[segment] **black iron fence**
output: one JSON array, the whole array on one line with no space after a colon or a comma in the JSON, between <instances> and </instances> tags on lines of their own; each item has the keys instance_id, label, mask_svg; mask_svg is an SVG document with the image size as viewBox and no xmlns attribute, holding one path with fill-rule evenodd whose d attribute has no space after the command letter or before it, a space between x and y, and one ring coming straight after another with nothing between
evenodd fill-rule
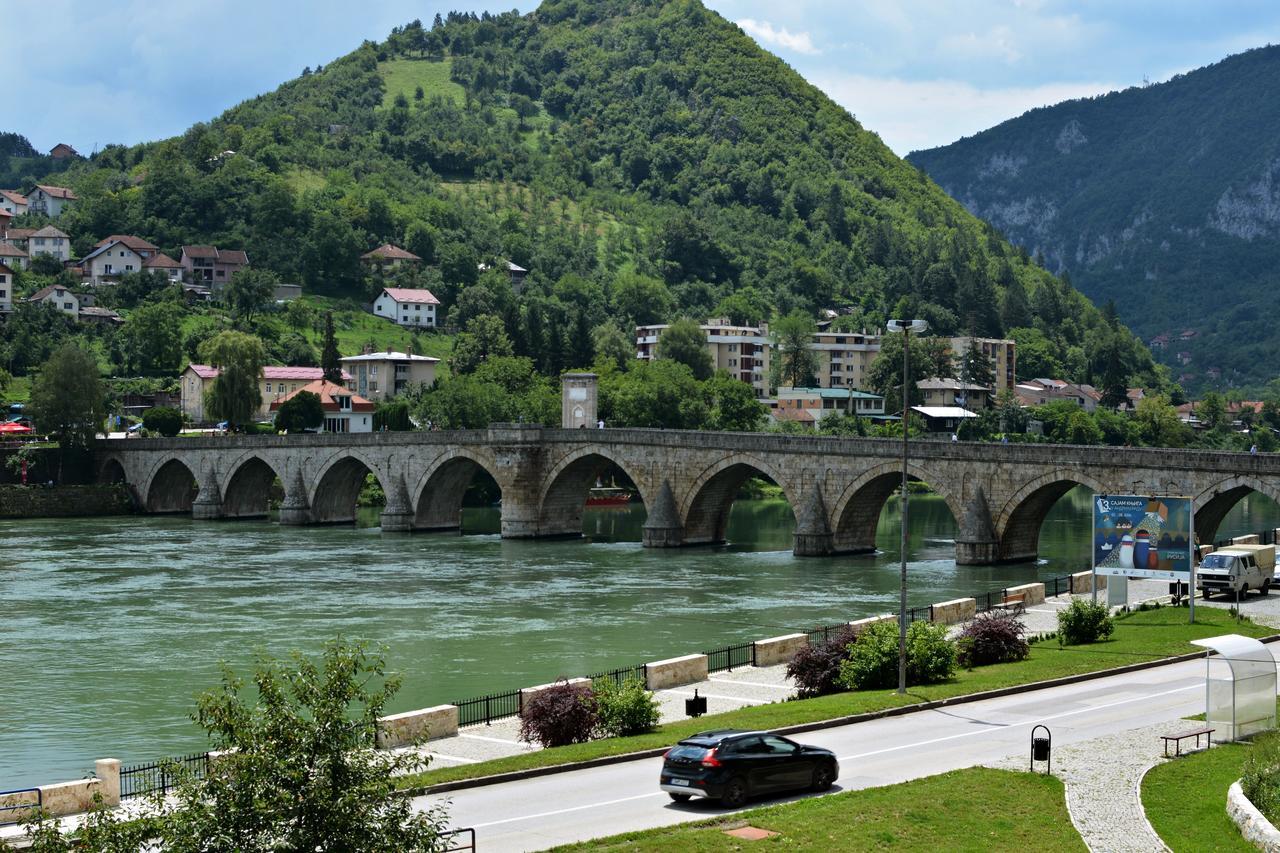
<instances>
[{"instance_id":1,"label":"black iron fence","mask_svg":"<svg viewBox=\"0 0 1280 853\"><path fill-rule=\"evenodd\" d=\"M813 646L828 642L839 633L848 629L848 623L839 623L839 624L823 626L811 629L805 632L807 635L809 645Z\"/></svg>"},{"instance_id":2,"label":"black iron fence","mask_svg":"<svg viewBox=\"0 0 1280 853\"><path fill-rule=\"evenodd\" d=\"M519 715L522 708L522 691L516 690L452 702L459 708L459 726L475 725L482 723L488 725L497 720Z\"/></svg>"},{"instance_id":3,"label":"black iron fence","mask_svg":"<svg viewBox=\"0 0 1280 853\"><path fill-rule=\"evenodd\" d=\"M189 776L197 779L204 778L208 771L209 763L209 752L174 758L164 759L122 767L120 772L121 798L141 796L156 792L164 793L175 787L182 778Z\"/></svg>"},{"instance_id":4,"label":"black iron fence","mask_svg":"<svg viewBox=\"0 0 1280 853\"><path fill-rule=\"evenodd\" d=\"M708 659L708 672L712 673L724 671L731 671L736 667L755 666L755 642L749 642L711 651L704 652Z\"/></svg>"},{"instance_id":5,"label":"black iron fence","mask_svg":"<svg viewBox=\"0 0 1280 853\"><path fill-rule=\"evenodd\" d=\"M443 848L441 853L463 853L463 851L476 851L476 832L474 828L463 828L442 833L440 839L450 846Z\"/></svg>"},{"instance_id":6,"label":"black iron fence","mask_svg":"<svg viewBox=\"0 0 1280 853\"><path fill-rule=\"evenodd\" d=\"M37 788L25 788L5 791L0 791L0 826L4 826L18 823L42 809L43 804L41 791Z\"/></svg>"},{"instance_id":7,"label":"black iron fence","mask_svg":"<svg viewBox=\"0 0 1280 853\"><path fill-rule=\"evenodd\" d=\"M587 676L593 682L603 679L612 680L615 685L621 686L629 681L636 680L643 684L647 684L647 664L641 664L636 666L620 668Z\"/></svg>"}]
</instances>

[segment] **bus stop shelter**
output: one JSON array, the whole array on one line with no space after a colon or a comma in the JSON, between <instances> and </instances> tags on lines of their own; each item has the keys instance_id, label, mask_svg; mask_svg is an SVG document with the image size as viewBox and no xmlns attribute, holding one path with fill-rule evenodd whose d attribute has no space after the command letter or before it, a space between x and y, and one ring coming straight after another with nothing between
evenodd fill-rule
<instances>
[{"instance_id":1,"label":"bus stop shelter","mask_svg":"<svg viewBox=\"0 0 1280 853\"><path fill-rule=\"evenodd\" d=\"M1234 634L1191 641L1195 645L1209 649L1211 653L1206 657L1206 726L1214 729L1219 740L1234 740L1276 727L1277 667L1270 650L1258 640Z\"/></svg>"}]
</instances>

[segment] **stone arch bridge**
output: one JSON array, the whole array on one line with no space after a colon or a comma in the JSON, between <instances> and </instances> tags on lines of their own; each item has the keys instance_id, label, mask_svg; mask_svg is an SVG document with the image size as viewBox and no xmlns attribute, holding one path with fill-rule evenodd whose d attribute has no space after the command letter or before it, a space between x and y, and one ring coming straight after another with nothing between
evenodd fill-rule
<instances>
[{"instance_id":1,"label":"stone arch bridge","mask_svg":"<svg viewBox=\"0 0 1280 853\"><path fill-rule=\"evenodd\" d=\"M572 430L523 425L495 425L486 430L360 434L103 440L96 443L96 468L100 481L128 483L141 512L190 514L199 519L266 517L270 486L278 478L284 490L279 522L292 525L352 522L361 485L372 472L388 497L381 519L383 531L458 529L464 492L476 473L487 472L502 490L501 531L508 538L580 536L586 495L600 473L616 465L633 481L647 510L642 543L649 548L722 543L734 495L751 475L766 475L780 486L795 513L794 553L805 556L873 551L880 511L901 482L901 444L895 440L631 429ZM1228 509L1254 490L1280 501L1280 455L1072 446L920 441L912 443L909 475L930 485L946 503L957 522L956 560L964 565L1035 559L1042 520L1056 501L1076 484L1099 492L1186 495L1194 498L1196 532L1203 541L1211 540Z\"/></svg>"}]
</instances>

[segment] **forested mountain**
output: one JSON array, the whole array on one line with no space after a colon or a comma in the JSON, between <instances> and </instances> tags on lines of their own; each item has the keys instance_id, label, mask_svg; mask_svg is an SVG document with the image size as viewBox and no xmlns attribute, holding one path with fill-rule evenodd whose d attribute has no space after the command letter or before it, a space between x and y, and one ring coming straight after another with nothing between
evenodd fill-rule
<instances>
[{"instance_id":1,"label":"forested mountain","mask_svg":"<svg viewBox=\"0 0 1280 853\"><path fill-rule=\"evenodd\" d=\"M69 165L69 161L61 161L38 152L24 135L14 132L0 132L0 188L29 190L29 185Z\"/></svg>"},{"instance_id":2,"label":"forested mountain","mask_svg":"<svg viewBox=\"0 0 1280 853\"><path fill-rule=\"evenodd\" d=\"M908 157L957 199L1029 251L1043 255L1048 269L1068 273L1072 282L1099 304L1114 299L1120 319L1148 340L1168 341L1160 357L1191 387L1260 385L1280 373L1280 328L1273 319L1275 287L1280 280L1280 99L1280 46L1252 50L1162 83L1041 108L947 147L914 153Z\"/></svg>"},{"instance_id":3,"label":"forested mountain","mask_svg":"<svg viewBox=\"0 0 1280 853\"><path fill-rule=\"evenodd\" d=\"M443 314L457 329L481 314L500 317L518 353L532 354L546 373L590 361L585 331L611 319L622 325L725 313L741 321L836 307L850 327L879 325L888 314L926 317L936 332L1002 335L1016 328L1033 376L1054 373L1100 384L1109 366L1112 381L1160 382L1146 351L1129 333L961 207L842 109L730 23L693 0L549 0L531 14L456 15L407 26L192 129L179 138L130 148L108 147L64 176L83 200L61 223L81 250L108 233L136 233L171 251L191 241L247 249L251 261L318 292L366 298L384 282L363 277L357 257L382 242L395 242L425 258L428 266L401 284L428 286L443 300ZM479 275L476 267L509 258L532 272L518 297L498 275Z\"/></svg>"}]
</instances>

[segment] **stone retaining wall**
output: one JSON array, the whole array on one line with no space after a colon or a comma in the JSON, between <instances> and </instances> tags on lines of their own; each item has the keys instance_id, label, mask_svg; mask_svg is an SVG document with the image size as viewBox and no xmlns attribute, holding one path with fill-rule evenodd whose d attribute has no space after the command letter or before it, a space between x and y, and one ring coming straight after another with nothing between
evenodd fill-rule
<instances>
[{"instance_id":1,"label":"stone retaining wall","mask_svg":"<svg viewBox=\"0 0 1280 853\"><path fill-rule=\"evenodd\" d=\"M1042 583L1030 583L1006 589L1006 597L1021 595L1025 596L1024 601L1024 606L1030 606L1044 603L1046 599L1045 585Z\"/></svg>"},{"instance_id":2,"label":"stone retaining wall","mask_svg":"<svg viewBox=\"0 0 1280 853\"><path fill-rule=\"evenodd\" d=\"M442 705L378 718L376 744L381 750L407 746L421 741L454 736L458 733L459 711L455 705Z\"/></svg>"},{"instance_id":3,"label":"stone retaining wall","mask_svg":"<svg viewBox=\"0 0 1280 853\"><path fill-rule=\"evenodd\" d=\"M693 654L646 664L647 685L648 690L657 690L704 681L708 679L708 657L704 654Z\"/></svg>"},{"instance_id":4,"label":"stone retaining wall","mask_svg":"<svg viewBox=\"0 0 1280 853\"><path fill-rule=\"evenodd\" d=\"M887 621L897 623L897 616L892 614L882 615L855 620L848 625L856 631L860 631L877 623Z\"/></svg>"},{"instance_id":5,"label":"stone retaining wall","mask_svg":"<svg viewBox=\"0 0 1280 853\"><path fill-rule=\"evenodd\" d=\"M122 484L43 486L27 486L7 484L0 486L0 518L29 518L126 515L133 511L132 497L128 487Z\"/></svg>"},{"instance_id":6,"label":"stone retaining wall","mask_svg":"<svg viewBox=\"0 0 1280 853\"><path fill-rule=\"evenodd\" d=\"M1250 534L1233 537L1231 540L1232 544L1236 545L1255 544L1253 545L1260 544L1260 537L1256 534Z\"/></svg>"},{"instance_id":7,"label":"stone retaining wall","mask_svg":"<svg viewBox=\"0 0 1280 853\"><path fill-rule=\"evenodd\" d=\"M808 635L803 633L795 633L757 641L754 643L755 651L755 665L761 667L787 663L802 649L809 645Z\"/></svg>"},{"instance_id":8,"label":"stone retaining wall","mask_svg":"<svg viewBox=\"0 0 1280 853\"><path fill-rule=\"evenodd\" d=\"M976 600L972 598L961 598L931 605L931 621L948 625L966 621L974 618L976 614Z\"/></svg>"},{"instance_id":9,"label":"stone retaining wall","mask_svg":"<svg viewBox=\"0 0 1280 853\"><path fill-rule=\"evenodd\" d=\"M591 680L584 677L578 677L567 679L561 679L555 682L520 689L522 703L532 696L552 688L564 685L580 685L584 684L590 686Z\"/></svg>"},{"instance_id":10,"label":"stone retaining wall","mask_svg":"<svg viewBox=\"0 0 1280 853\"><path fill-rule=\"evenodd\" d=\"M1280 853L1280 833L1252 803L1243 792L1240 782L1236 781L1229 789L1226 804L1226 811L1231 820L1236 824L1244 838L1256 847L1269 853Z\"/></svg>"},{"instance_id":11,"label":"stone retaining wall","mask_svg":"<svg viewBox=\"0 0 1280 853\"><path fill-rule=\"evenodd\" d=\"M1071 591L1074 595L1093 591L1093 582L1094 576L1092 572L1086 571L1071 575ZM1100 574L1097 578L1097 587L1099 591L1107 588L1107 576Z\"/></svg>"}]
</instances>

